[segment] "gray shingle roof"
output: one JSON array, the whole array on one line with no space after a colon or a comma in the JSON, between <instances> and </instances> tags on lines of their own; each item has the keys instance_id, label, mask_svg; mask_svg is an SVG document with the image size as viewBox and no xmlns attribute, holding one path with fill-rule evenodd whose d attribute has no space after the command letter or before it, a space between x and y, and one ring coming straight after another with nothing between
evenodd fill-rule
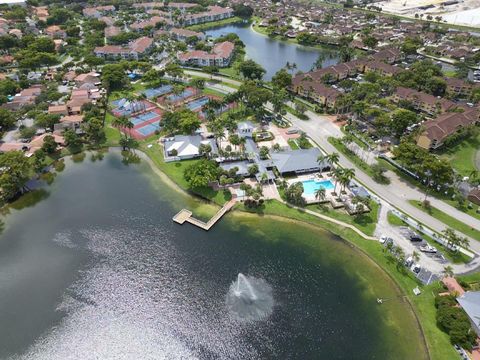
<instances>
[{"instance_id":1,"label":"gray shingle roof","mask_svg":"<svg viewBox=\"0 0 480 360\"><path fill-rule=\"evenodd\" d=\"M309 170L314 171L319 170L320 167L317 161L318 156L321 155L321 151L317 148L313 148L309 149L293 150L288 151L278 152L271 152L272 163L278 170L281 173L300 172L304 172ZM326 162L324 167L329 166Z\"/></svg>"},{"instance_id":2,"label":"gray shingle roof","mask_svg":"<svg viewBox=\"0 0 480 360\"><path fill-rule=\"evenodd\" d=\"M480 291L468 291L456 300L460 304L471 320L479 329L480 326Z\"/></svg>"}]
</instances>

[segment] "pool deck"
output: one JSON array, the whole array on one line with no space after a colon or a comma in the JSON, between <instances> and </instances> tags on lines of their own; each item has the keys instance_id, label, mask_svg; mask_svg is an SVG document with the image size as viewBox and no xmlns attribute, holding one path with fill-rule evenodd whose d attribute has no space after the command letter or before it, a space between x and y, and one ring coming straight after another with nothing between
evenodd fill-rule
<instances>
[{"instance_id":1,"label":"pool deck","mask_svg":"<svg viewBox=\"0 0 480 360\"><path fill-rule=\"evenodd\" d=\"M181 225L187 222L200 228L207 231L211 228L221 219L223 215L231 209L236 203L236 199L233 199L228 202L206 223L198 219L194 218L192 212L186 209L183 209L179 212L173 217L173 221Z\"/></svg>"}]
</instances>

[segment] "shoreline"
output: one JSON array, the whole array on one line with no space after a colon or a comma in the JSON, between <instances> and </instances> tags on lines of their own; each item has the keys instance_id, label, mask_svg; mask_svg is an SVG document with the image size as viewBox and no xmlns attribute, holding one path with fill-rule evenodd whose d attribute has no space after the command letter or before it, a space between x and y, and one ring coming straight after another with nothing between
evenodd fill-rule
<instances>
[{"instance_id":1,"label":"shoreline","mask_svg":"<svg viewBox=\"0 0 480 360\"><path fill-rule=\"evenodd\" d=\"M407 304L409 309L412 313L415 320L416 326L422 338L421 342L425 350L426 359L432 360L431 353L422 324L418 315L417 311L419 311L409 298L403 288L394 276L385 268L370 254L353 241L340 232L343 231L351 231L355 235L352 230L344 227L340 227L341 231L335 231L321 224L308 221L308 220L291 217L286 214L282 215L274 214L262 214L240 209L235 207L227 215L234 217L242 217L251 219L264 217L269 219L297 224L318 231L327 232L340 240L347 246L358 252L373 266L381 271L391 282L394 289L395 293L402 297ZM168 174L159 168L146 152L141 149L136 149L135 152L141 160L145 161L149 168L160 180L177 193L187 196L197 201L202 201L217 208L220 206L213 201L205 198L197 194L192 193L178 185ZM94 150L84 151L84 153L106 150L115 154L121 155L121 148L117 146L109 146ZM68 158L75 155L68 154L58 158L58 160ZM28 192L19 197L19 199L23 198ZM8 213L4 213L4 217L8 216ZM368 241L365 238L360 241ZM7 208L10 204L5 205Z\"/></svg>"},{"instance_id":2,"label":"shoreline","mask_svg":"<svg viewBox=\"0 0 480 360\"><path fill-rule=\"evenodd\" d=\"M260 214L239 209L234 207L227 215L253 218L264 217L279 221L285 221L291 223L295 223L300 225L330 233L339 239L347 245L364 256L370 263L385 274L390 280L395 288L395 292L402 296L407 303L415 319L416 325L421 335L423 345L426 351L426 359L432 359L430 349L426 339L424 330L419 317L417 313L417 309L408 297L396 279L391 275L389 271L384 268L366 251L352 241L337 233L318 224L311 223L307 221L296 219L291 217L271 214ZM176 191L195 198L200 196L192 194L175 183L167 174L157 167L151 158L141 150L137 150L142 154L141 158L145 160L155 174L159 176L161 180L167 180L166 183ZM210 200L201 198L214 206L219 206ZM351 230L343 227L341 228L345 230Z\"/></svg>"}]
</instances>

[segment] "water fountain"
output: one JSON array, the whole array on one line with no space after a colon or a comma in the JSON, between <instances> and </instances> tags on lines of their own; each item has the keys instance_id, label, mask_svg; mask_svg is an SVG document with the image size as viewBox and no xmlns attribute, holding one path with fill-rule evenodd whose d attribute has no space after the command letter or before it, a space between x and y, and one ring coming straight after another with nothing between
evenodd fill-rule
<instances>
[{"instance_id":1,"label":"water fountain","mask_svg":"<svg viewBox=\"0 0 480 360\"><path fill-rule=\"evenodd\" d=\"M264 280L246 276L241 273L239 273L236 281L232 282L232 283L226 297L226 304L230 313L236 320L244 322L255 321L264 319L272 313L274 303L273 299L271 286Z\"/></svg>"}]
</instances>

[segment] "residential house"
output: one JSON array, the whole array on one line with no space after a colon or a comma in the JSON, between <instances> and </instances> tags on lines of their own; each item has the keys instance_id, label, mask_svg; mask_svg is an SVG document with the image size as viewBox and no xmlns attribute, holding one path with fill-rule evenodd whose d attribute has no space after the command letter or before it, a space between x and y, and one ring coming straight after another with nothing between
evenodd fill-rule
<instances>
[{"instance_id":1,"label":"residential house","mask_svg":"<svg viewBox=\"0 0 480 360\"><path fill-rule=\"evenodd\" d=\"M29 88L24 89L19 93L15 95L12 101L6 103L1 106L5 108L11 110L17 110L21 108L26 105L30 105L35 103L35 99L41 94L43 87L42 85L34 85Z\"/></svg>"},{"instance_id":2,"label":"residential house","mask_svg":"<svg viewBox=\"0 0 480 360\"><path fill-rule=\"evenodd\" d=\"M188 29L176 28L171 28L170 32L176 40L180 41L184 41L188 39L189 38L195 37L199 39L204 39L205 35L201 32L196 32Z\"/></svg>"},{"instance_id":3,"label":"residential house","mask_svg":"<svg viewBox=\"0 0 480 360\"><path fill-rule=\"evenodd\" d=\"M60 39L64 39L68 36L67 35L66 31L62 29L58 26L57 25L53 25L48 27L45 29L45 34L50 37L53 38Z\"/></svg>"},{"instance_id":4,"label":"residential house","mask_svg":"<svg viewBox=\"0 0 480 360\"><path fill-rule=\"evenodd\" d=\"M472 92L475 88L476 89L480 88L480 84L478 84L467 82L461 79L455 78L445 77L444 79L447 85L446 90L449 93L458 96L469 96Z\"/></svg>"},{"instance_id":5,"label":"residential house","mask_svg":"<svg viewBox=\"0 0 480 360\"><path fill-rule=\"evenodd\" d=\"M468 126L480 123L480 110L476 109L471 109L461 113L457 112L445 113L432 120L427 121L423 125L424 130L418 138L417 143L418 146L425 149L435 149L441 146L448 137Z\"/></svg>"},{"instance_id":6,"label":"residential house","mask_svg":"<svg viewBox=\"0 0 480 360\"><path fill-rule=\"evenodd\" d=\"M480 190L478 187L477 189L473 189L469 192L467 196L467 200L477 205L480 205Z\"/></svg>"},{"instance_id":7,"label":"residential house","mask_svg":"<svg viewBox=\"0 0 480 360\"><path fill-rule=\"evenodd\" d=\"M104 14L114 12L116 8L112 5L107 5L105 6L101 6L85 8L83 10L83 15L86 17L95 18L99 18L103 16Z\"/></svg>"},{"instance_id":8,"label":"residential house","mask_svg":"<svg viewBox=\"0 0 480 360\"><path fill-rule=\"evenodd\" d=\"M66 104L61 104L63 105L50 105L48 108L48 112L49 114L58 115L68 115L69 112Z\"/></svg>"},{"instance_id":9,"label":"residential house","mask_svg":"<svg viewBox=\"0 0 480 360\"><path fill-rule=\"evenodd\" d=\"M104 30L104 34L107 39L111 38L120 34L121 33L121 29L119 27L113 26L107 26Z\"/></svg>"},{"instance_id":10,"label":"residential house","mask_svg":"<svg viewBox=\"0 0 480 360\"><path fill-rule=\"evenodd\" d=\"M182 65L211 66L224 67L228 67L233 56L234 50L234 44L228 41L224 41L226 42L217 43L213 48L211 53L201 50L196 50L183 53L177 56L179 60Z\"/></svg>"},{"instance_id":11,"label":"residential house","mask_svg":"<svg viewBox=\"0 0 480 360\"><path fill-rule=\"evenodd\" d=\"M148 37L141 37L129 43L126 47L114 45L108 45L100 47L96 47L94 50L94 54L98 57L109 58L114 58L133 59L137 60L147 55L149 50L153 47L153 39Z\"/></svg>"},{"instance_id":12,"label":"residential house","mask_svg":"<svg viewBox=\"0 0 480 360\"><path fill-rule=\"evenodd\" d=\"M164 18L159 16L154 16L148 20L134 23L130 25L130 28L135 31L141 31L148 27L150 27L155 28L156 24L164 22Z\"/></svg>"},{"instance_id":13,"label":"residential house","mask_svg":"<svg viewBox=\"0 0 480 360\"><path fill-rule=\"evenodd\" d=\"M399 101L404 100L411 102L416 109L424 112L430 115L445 112L456 107L456 104L450 100L435 96L409 88L398 87L393 95L393 101L398 103Z\"/></svg>"},{"instance_id":14,"label":"residential house","mask_svg":"<svg viewBox=\"0 0 480 360\"><path fill-rule=\"evenodd\" d=\"M98 85L101 83L100 78L100 74L94 72L90 72L88 73L80 74L74 78L75 86L80 87L85 84L91 84Z\"/></svg>"},{"instance_id":15,"label":"residential house","mask_svg":"<svg viewBox=\"0 0 480 360\"><path fill-rule=\"evenodd\" d=\"M209 22L217 21L228 18L233 17L233 9L229 8L225 8L218 6L209 6L208 11L199 13L191 14L186 15L183 22L187 26Z\"/></svg>"}]
</instances>

